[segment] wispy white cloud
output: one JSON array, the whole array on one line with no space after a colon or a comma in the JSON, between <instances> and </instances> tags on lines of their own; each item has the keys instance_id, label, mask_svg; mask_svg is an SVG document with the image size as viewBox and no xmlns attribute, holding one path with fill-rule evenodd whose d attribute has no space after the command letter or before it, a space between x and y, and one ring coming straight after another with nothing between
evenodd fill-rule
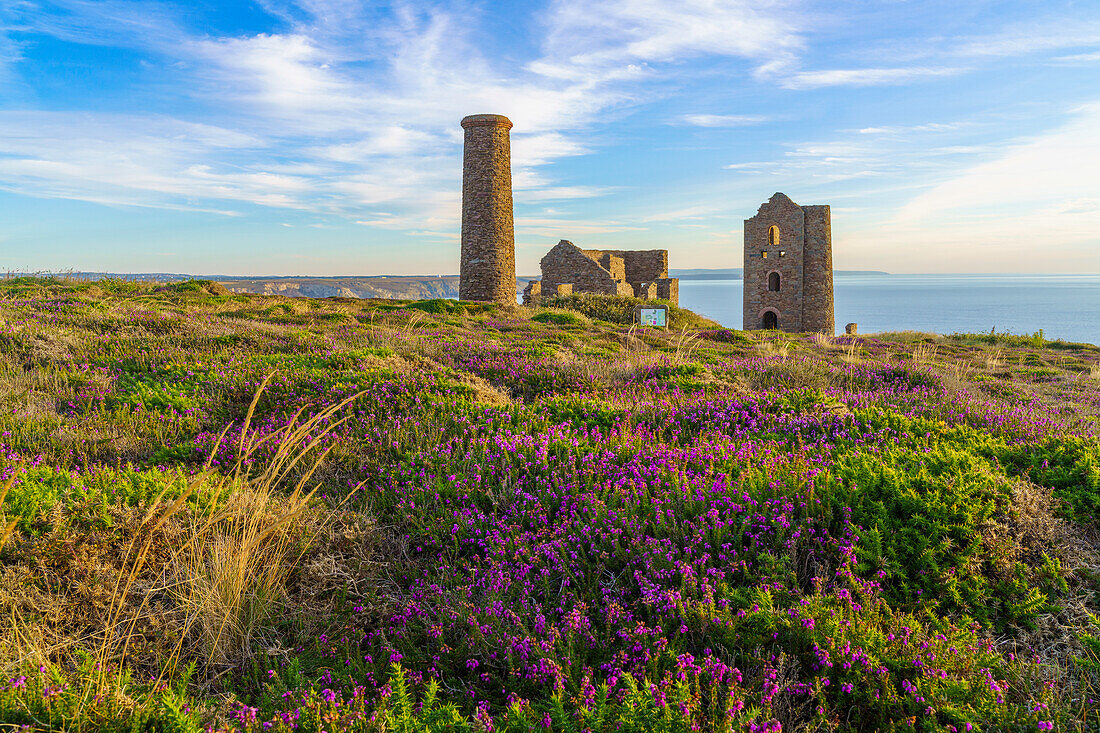
<instances>
[{"instance_id":1,"label":"wispy white cloud","mask_svg":"<svg viewBox=\"0 0 1100 733\"><path fill-rule=\"evenodd\" d=\"M967 70L959 67L898 67L892 68L839 69L796 72L784 78L781 83L785 88L799 90L838 86L872 86L914 82L924 79L956 75Z\"/></svg>"},{"instance_id":2,"label":"wispy white cloud","mask_svg":"<svg viewBox=\"0 0 1100 733\"><path fill-rule=\"evenodd\" d=\"M1010 25L995 32L985 35L950 39L942 48L961 56L986 56L995 57L1018 56L1030 53L1100 45L1100 22L1093 18L1071 17L1058 17Z\"/></svg>"},{"instance_id":3,"label":"wispy white cloud","mask_svg":"<svg viewBox=\"0 0 1100 733\"><path fill-rule=\"evenodd\" d=\"M779 164L775 161L755 161L751 162L746 162L730 164L723 166L724 169L735 170L756 170L773 167Z\"/></svg>"},{"instance_id":4,"label":"wispy white cloud","mask_svg":"<svg viewBox=\"0 0 1100 733\"><path fill-rule=\"evenodd\" d=\"M712 204L700 204L649 215L644 217L641 221L645 223L680 222L694 220L699 220L714 216L718 211Z\"/></svg>"},{"instance_id":5,"label":"wispy white cloud","mask_svg":"<svg viewBox=\"0 0 1100 733\"><path fill-rule=\"evenodd\" d=\"M680 117L678 123L701 127L733 127L759 124L768 121L769 117L762 115L729 115L707 114L687 114Z\"/></svg>"},{"instance_id":6,"label":"wispy white cloud","mask_svg":"<svg viewBox=\"0 0 1100 733\"><path fill-rule=\"evenodd\" d=\"M592 198L605 195L612 190L606 187L584 186L545 186L538 189L516 190L514 196L515 201L526 203L535 203L547 201L555 201Z\"/></svg>"},{"instance_id":7,"label":"wispy white cloud","mask_svg":"<svg viewBox=\"0 0 1100 733\"><path fill-rule=\"evenodd\" d=\"M595 221L552 217L516 217L515 222L516 237L566 238L579 244L582 242L572 239L581 235L614 233L636 231L642 231L646 228L635 224L612 220Z\"/></svg>"},{"instance_id":8,"label":"wispy white cloud","mask_svg":"<svg viewBox=\"0 0 1100 733\"><path fill-rule=\"evenodd\" d=\"M258 145L258 139L242 132L206 125L181 122L175 119L57 112L0 112L0 180L24 193L108 203L211 210L209 201L245 201L279 207L299 207L297 194L309 187L305 179L258 170L242 172L238 167L216 171L202 161L220 158L227 150L238 151ZM187 203L184 199L196 199L207 203Z\"/></svg>"},{"instance_id":9,"label":"wispy white cloud","mask_svg":"<svg viewBox=\"0 0 1100 733\"><path fill-rule=\"evenodd\" d=\"M862 128L857 131L862 135L905 135L924 132L950 132L962 128L964 123L954 122L952 123L929 123L905 126L901 125Z\"/></svg>"},{"instance_id":10,"label":"wispy white cloud","mask_svg":"<svg viewBox=\"0 0 1100 733\"><path fill-rule=\"evenodd\" d=\"M0 121L0 150L11 156L0 168L9 185L30 194L156 206L209 208L214 201L231 201L344 215L379 226L419 221L429 229L457 226L456 182L460 169L461 117L473 111L497 111L513 118L513 159L518 202L602 196L607 188L559 181L549 174L553 162L592 151L577 132L597 123L602 114L634 98L637 83L654 77L663 63L706 54L743 58L759 66L790 59L803 45L796 13L790 3L714 2L710 0L555 0L541 18L544 41L537 57L513 70L489 62L477 39L479 9L462 2L427 5L401 0L385 5L334 0L265 0L262 6L283 23L279 31L226 37L189 31L180 10L172 4L126 0L56 0L57 12L40 12L28 5L3 25L74 42L130 48L159 59L174 84L200 105L219 108L217 133L183 122L90 113L79 118L40 111ZM756 122L750 115L699 115L688 123L714 126ZM381 204L399 212L393 218L363 216Z\"/></svg>"},{"instance_id":11,"label":"wispy white cloud","mask_svg":"<svg viewBox=\"0 0 1100 733\"><path fill-rule=\"evenodd\" d=\"M1009 146L984 161L941 177L941 181L914 196L883 222L854 227L845 236L845 257L872 266L884 264L883 241L892 243L888 255L895 268L916 271L979 271L1023 269L1041 271L1064 271L1075 266L1096 268L1083 253L1100 245L1100 199L1094 193L1100 190L1100 102L1077 109L1070 121L1057 128Z\"/></svg>"},{"instance_id":12,"label":"wispy white cloud","mask_svg":"<svg viewBox=\"0 0 1100 733\"><path fill-rule=\"evenodd\" d=\"M1055 130L1012 146L995 159L980 164L938 185L908 203L899 213L899 222L922 220L934 213L941 215L947 212L975 217L992 210L1013 212L1015 217L1025 210L1045 209L1087 197L1089 192L1100 191L1100 102L1077 108L1072 121Z\"/></svg>"},{"instance_id":13,"label":"wispy white cloud","mask_svg":"<svg viewBox=\"0 0 1100 733\"><path fill-rule=\"evenodd\" d=\"M1052 61L1059 63L1070 65L1084 65L1100 63L1100 50L1096 52L1077 54L1055 57Z\"/></svg>"},{"instance_id":14,"label":"wispy white cloud","mask_svg":"<svg viewBox=\"0 0 1100 733\"><path fill-rule=\"evenodd\" d=\"M547 16L548 35L546 46L548 59L541 61L545 69L553 68L566 75L579 73L583 69L604 69L635 63L655 63L709 54L749 59L762 64L788 59L804 47L800 24L801 18L794 3L777 1L764 3L735 0L720 2L707 0L554 0Z\"/></svg>"}]
</instances>

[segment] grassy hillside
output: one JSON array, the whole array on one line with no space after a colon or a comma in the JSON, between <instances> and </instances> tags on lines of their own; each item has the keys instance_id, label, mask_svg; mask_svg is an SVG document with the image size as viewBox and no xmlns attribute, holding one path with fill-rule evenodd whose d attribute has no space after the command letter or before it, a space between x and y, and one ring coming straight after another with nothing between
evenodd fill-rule
<instances>
[{"instance_id":1,"label":"grassy hillside","mask_svg":"<svg viewBox=\"0 0 1100 733\"><path fill-rule=\"evenodd\" d=\"M1028 337L904 334L838 339L731 331L677 308L669 332L630 327L631 299L570 297L538 310L442 301L314 300L232 295L213 284L72 283L18 278L0 286L0 730L278 731L1100 730L1100 349Z\"/></svg>"}]
</instances>

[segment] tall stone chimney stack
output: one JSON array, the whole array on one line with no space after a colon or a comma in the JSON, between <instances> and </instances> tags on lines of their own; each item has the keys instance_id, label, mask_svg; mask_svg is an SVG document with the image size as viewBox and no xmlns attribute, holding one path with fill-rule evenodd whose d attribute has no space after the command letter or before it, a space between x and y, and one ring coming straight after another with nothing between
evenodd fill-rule
<instances>
[{"instance_id":1,"label":"tall stone chimney stack","mask_svg":"<svg viewBox=\"0 0 1100 733\"><path fill-rule=\"evenodd\" d=\"M460 280L459 292L461 300L484 301L517 304L509 129L513 126L508 118L500 115L484 114L464 117L461 124L464 129L464 147Z\"/></svg>"}]
</instances>

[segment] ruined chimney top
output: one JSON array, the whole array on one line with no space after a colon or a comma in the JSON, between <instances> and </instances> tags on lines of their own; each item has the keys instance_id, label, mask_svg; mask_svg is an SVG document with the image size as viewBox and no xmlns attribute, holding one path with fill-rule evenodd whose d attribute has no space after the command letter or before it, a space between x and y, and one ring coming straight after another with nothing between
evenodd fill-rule
<instances>
[{"instance_id":1,"label":"ruined chimney top","mask_svg":"<svg viewBox=\"0 0 1100 733\"><path fill-rule=\"evenodd\" d=\"M480 114L467 116L461 120L461 125L464 129L472 127L491 126L495 126L504 127L508 129L512 128L513 124L508 118L502 115L490 114Z\"/></svg>"}]
</instances>

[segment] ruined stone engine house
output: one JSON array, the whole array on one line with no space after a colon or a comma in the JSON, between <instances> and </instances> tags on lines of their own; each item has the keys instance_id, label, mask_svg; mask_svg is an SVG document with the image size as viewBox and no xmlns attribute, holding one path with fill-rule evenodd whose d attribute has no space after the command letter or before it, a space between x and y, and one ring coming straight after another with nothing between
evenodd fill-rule
<instances>
[{"instance_id":1,"label":"ruined stone engine house","mask_svg":"<svg viewBox=\"0 0 1100 733\"><path fill-rule=\"evenodd\" d=\"M678 305L678 278L668 278L668 250L584 250L566 240L561 240L540 261L542 280L530 280L523 294L524 304L534 304L543 296L566 295L574 293L587 293L630 296L645 299L662 299Z\"/></svg>"},{"instance_id":2,"label":"ruined stone engine house","mask_svg":"<svg viewBox=\"0 0 1100 733\"><path fill-rule=\"evenodd\" d=\"M757 215L744 221L743 329L777 329L789 332L817 332L834 335L834 311L831 224L831 211L828 205L799 206L783 193L776 193L758 209Z\"/></svg>"}]
</instances>

